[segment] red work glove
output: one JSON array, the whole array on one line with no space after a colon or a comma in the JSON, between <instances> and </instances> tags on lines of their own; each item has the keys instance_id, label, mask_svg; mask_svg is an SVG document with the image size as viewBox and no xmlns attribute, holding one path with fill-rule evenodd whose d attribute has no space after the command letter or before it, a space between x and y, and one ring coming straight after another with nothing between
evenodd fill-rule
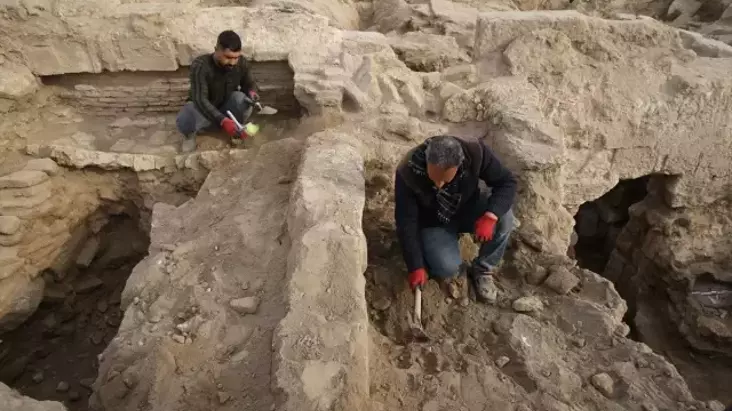
<instances>
[{"instance_id":1,"label":"red work glove","mask_svg":"<svg viewBox=\"0 0 732 411\"><path fill-rule=\"evenodd\" d=\"M231 119L229 118L224 118L221 123L221 127L228 135L233 137L238 135L239 133L236 123Z\"/></svg>"},{"instance_id":2,"label":"red work glove","mask_svg":"<svg viewBox=\"0 0 732 411\"><path fill-rule=\"evenodd\" d=\"M427 274L425 268L420 268L409 273L409 283L410 287L414 290L417 286L424 286L427 282Z\"/></svg>"},{"instance_id":3,"label":"red work glove","mask_svg":"<svg viewBox=\"0 0 732 411\"><path fill-rule=\"evenodd\" d=\"M484 242L492 240L495 228L496 223L498 219L493 213L487 212L476 221L475 226L475 233L476 237L479 241Z\"/></svg>"},{"instance_id":4,"label":"red work glove","mask_svg":"<svg viewBox=\"0 0 732 411\"><path fill-rule=\"evenodd\" d=\"M259 100L259 96L257 92L253 90L250 90L248 94L251 99L256 102L257 101Z\"/></svg>"}]
</instances>

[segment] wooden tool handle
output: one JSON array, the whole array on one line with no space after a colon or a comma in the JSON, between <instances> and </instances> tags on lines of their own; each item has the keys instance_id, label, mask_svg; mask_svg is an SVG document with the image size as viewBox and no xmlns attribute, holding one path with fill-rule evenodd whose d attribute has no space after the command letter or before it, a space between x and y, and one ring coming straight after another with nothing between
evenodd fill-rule
<instances>
[{"instance_id":1,"label":"wooden tool handle","mask_svg":"<svg viewBox=\"0 0 732 411\"><path fill-rule=\"evenodd\" d=\"M416 287L415 290L415 298L414 317L415 321L416 321L421 324L421 287Z\"/></svg>"}]
</instances>

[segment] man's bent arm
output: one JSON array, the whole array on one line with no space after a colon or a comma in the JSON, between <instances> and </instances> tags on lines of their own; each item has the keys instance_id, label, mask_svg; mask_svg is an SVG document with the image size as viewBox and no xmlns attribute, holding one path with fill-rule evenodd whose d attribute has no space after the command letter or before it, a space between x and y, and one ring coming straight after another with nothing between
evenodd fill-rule
<instances>
[{"instance_id":1,"label":"man's bent arm","mask_svg":"<svg viewBox=\"0 0 732 411\"><path fill-rule=\"evenodd\" d=\"M242 57L239 62L242 72L242 76L240 84L242 91L248 94L251 90L257 92L257 85L251 73L250 64Z\"/></svg>"},{"instance_id":2,"label":"man's bent arm","mask_svg":"<svg viewBox=\"0 0 732 411\"><path fill-rule=\"evenodd\" d=\"M195 60L190 68L190 77L191 99L198 110L205 117L219 126L225 117L208 99L207 67L203 64L201 60Z\"/></svg>"},{"instance_id":3,"label":"man's bent arm","mask_svg":"<svg viewBox=\"0 0 732 411\"><path fill-rule=\"evenodd\" d=\"M480 173L480 177L491 189L491 195L489 198L486 212L490 212L500 218L503 215L512 207L515 199L517 188L517 182L515 177L511 171L500 163L498 159L488 147L481 141L480 143L483 150L483 164Z\"/></svg>"},{"instance_id":4,"label":"man's bent arm","mask_svg":"<svg viewBox=\"0 0 732 411\"><path fill-rule=\"evenodd\" d=\"M420 268L424 268L424 263L419 232L419 207L415 196L397 171L395 181L395 217L397 234L402 250L403 256L409 273Z\"/></svg>"}]
</instances>

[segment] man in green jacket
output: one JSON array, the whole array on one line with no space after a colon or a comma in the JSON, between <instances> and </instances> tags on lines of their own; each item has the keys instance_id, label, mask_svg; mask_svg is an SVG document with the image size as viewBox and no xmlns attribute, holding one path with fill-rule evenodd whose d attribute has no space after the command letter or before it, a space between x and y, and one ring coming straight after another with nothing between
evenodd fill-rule
<instances>
[{"instance_id":1,"label":"man in green jacket","mask_svg":"<svg viewBox=\"0 0 732 411\"><path fill-rule=\"evenodd\" d=\"M241 124L245 124L252 112L252 102L258 101L257 86L250 72L248 64L242 54L242 45L241 38L234 31L228 30L219 34L214 52L200 56L193 60L190 67L190 90L188 100L177 116L176 123L177 129L182 135L181 151L185 153L194 151L196 147L195 137L199 131L217 126L224 130L232 139L249 137L245 132L237 130L236 123L225 114L230 110Z\"/></svg>"}]
</instances>

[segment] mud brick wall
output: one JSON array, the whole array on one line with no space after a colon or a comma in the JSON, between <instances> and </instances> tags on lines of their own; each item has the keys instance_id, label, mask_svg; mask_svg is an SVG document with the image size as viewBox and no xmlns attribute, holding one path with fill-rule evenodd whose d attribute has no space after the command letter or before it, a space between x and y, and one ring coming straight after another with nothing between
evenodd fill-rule
<instances>
[{"instance_id":1,"label":"mud brick wall","mask_svg":"<svg viewBox=\"0 0 732 411\"><path fill-rule=\"evenodd\" d=\"M189 90L188 69L184 68L175 72L123 72L96 74L75 74L47 77L43 79L45 84L58 86L61 97L71 104L80 108L89 113L99 115L118 115L122 113L136 114L141 113L175 113L185 104ZM278 62L256 62L252 64L252 73L258 84L263 104L272 106L283 112L298 114L301 108L294 96L294 74L286 61Z\"/></svg>"}]
</instances>

